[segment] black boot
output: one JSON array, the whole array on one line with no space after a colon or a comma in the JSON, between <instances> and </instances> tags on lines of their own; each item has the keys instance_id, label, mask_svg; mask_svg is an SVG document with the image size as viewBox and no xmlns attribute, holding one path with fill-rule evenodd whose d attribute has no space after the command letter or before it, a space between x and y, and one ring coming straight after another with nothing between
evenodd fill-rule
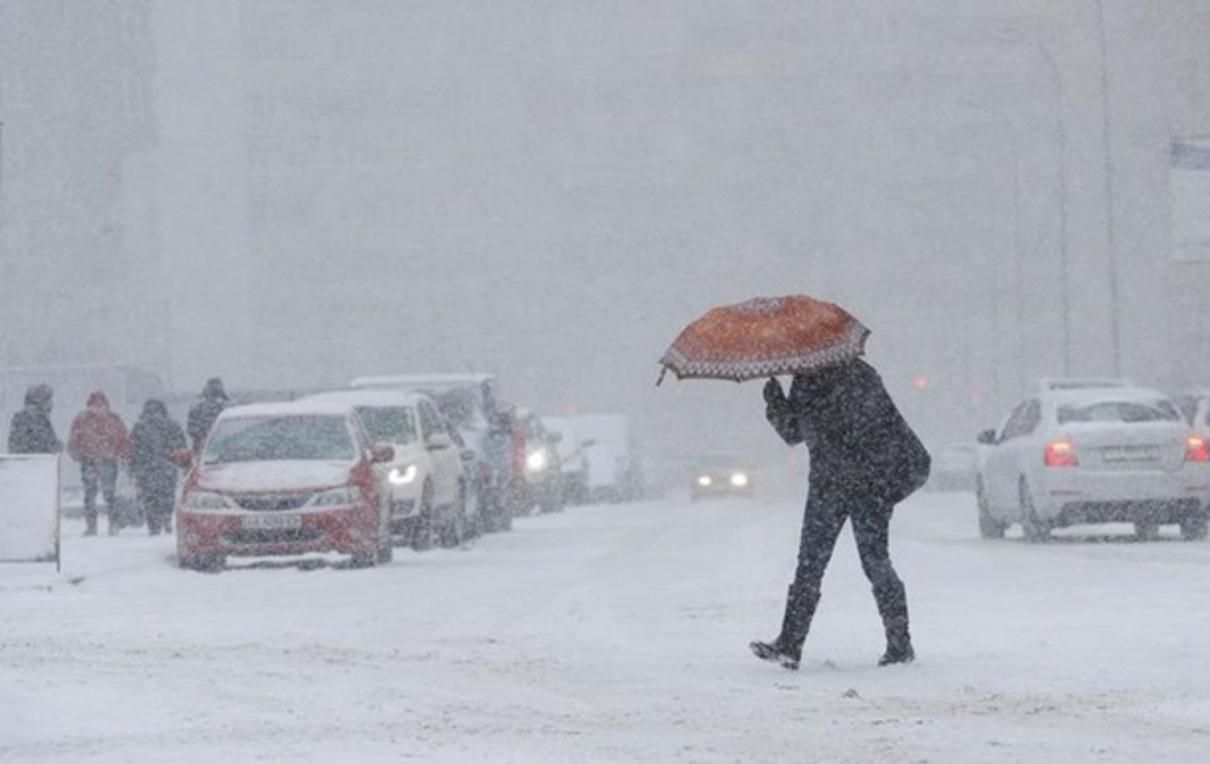
<instances>
[{"instance_id":1,"label":"black boot","mask_svg":"<svg viewBox=\"0 0 1210 764\"><path fill-rule=\"evenodd\" d=\"M796 670L799 666L802 648L820 597L818 590L806 587L799 587L793 584L788 588L786 609L784 614L781 632L773 642L753 641L749 647L757 657L763 660L777 662L785 668Z\"/></svg>"},{"instance_id":2,"label":"black boot","mask_svg":"<svg viewBox=\"0 0 1210 764\"><path fill-rule=\"evenodd\" d=\"M93 536L97 535L98 518L95 508L91 511L86 508L85 513L86 525L85 536Z\"/></svg>"},{"instance_id":3,"label":"black boot","mask_svg":"<svg viewBox=\"0 0 1210 764\"><path fill-rule=\"evenodd\" d=\"M762 660L777 663L788 670L798 670L801 656L782 646L776 641L770 642L752 641L749 646L754 655Z\"/></svg>"},{"instance_id":4,"label":"black boot","mask_svg":"<svg viewBox=\"0 0 1210 764\"><path fill-rule=\"evenodd\" d=\"M879 666L913 662L915 656L910 634L905 592L902 583L883 590L875 589L875 595L884 626L887 644L886 652L878 661Z\"/></svg>"}]
</instances>

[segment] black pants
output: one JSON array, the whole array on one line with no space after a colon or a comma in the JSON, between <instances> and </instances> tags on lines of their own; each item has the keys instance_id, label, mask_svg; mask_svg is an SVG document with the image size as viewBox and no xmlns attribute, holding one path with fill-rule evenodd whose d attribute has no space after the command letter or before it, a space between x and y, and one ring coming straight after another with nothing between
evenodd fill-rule
<instances>
[{"instance_id":1,"label":"black pants","mask_svg":"<svg viewBox=\"0 0 1210 764\"><path fill-rule=\"evenodd\" d=\"M118 466L116 461L86 458L80 460L82 481L84 489L84 510L87 523L90 528L95 528L97 520L96 497L99 489L103 495L108 511L112 512L115 503Z\"/></svg>"},{"instance_id":2,"label":"black pants","mask_svg":"<svg viewBox=\"0 0 1210 764\"><path fill-rule=\"evenodd\" d=\"M139 500L145 517L149 532L154 535L164 531L170 531L173 508L173 494L165 494L154 491L140 490Z\"/></svg>"},{"instance_id":3,"label":"black pants","mask_svg":"<svg viewBox=\"0 0 1210 764\"><path fill-rule=\"evenodd\" d=\"M140 508L146 521L149 532L154 535L164 531L171 531L177 478L175 469L153 468L143 468L134 470L134 479Z\"/></svg>"},{"instance_id":4,"label":"black pants","mask_svg":"<svg viewBox=\"0 0 1210 764\"><path fill-rule=\"evenodd\" d=\"M850 488L812 485L806 504L795 578L789 589L780 643L798 653L807 634L820 597L821 582L846 519L850 519L864 573L869 581L890 642L908 641L908 619L905 588L893 567L889 555L889 525L893 508L886 500L862 495Z\"/></svg>"}]
</instances>

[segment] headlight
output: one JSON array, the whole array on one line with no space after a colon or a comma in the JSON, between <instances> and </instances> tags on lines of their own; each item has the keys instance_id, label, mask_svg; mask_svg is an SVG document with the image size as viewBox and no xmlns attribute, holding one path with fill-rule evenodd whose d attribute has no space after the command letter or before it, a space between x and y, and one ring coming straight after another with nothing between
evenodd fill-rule
<instances>
[{"instance_id":1,"label":"headlight","mask_svg":"<svg viewBox=\"0 0 1210 764\"><path fill-rule=\"evenodd\" d=\"M730 484L734 487L740 488L745 487L749 484L749 478L744 472L737 472L730 476Z\"/></svg>"},{"instance_id":2,"label":"headlight","mask_svg":"<svg viewBox=\"0 0 1210 764\"><path fill-rule=\"evenodd\" d=\"M409 464L401 470L397 467L391 469L388 475L389 482L394 485L407 485L413 483L418 473L418 470L415 464Z\"/></svg>"},{"instance_id":3,"label":"headlight","mask_svg":"<svg viewBox=\"0 0 1210 764\"><path fill-rule=\"evenodd\" d=\"M327 490L317 494L308 502L308 506L319 507L344 506L358 503L361 499L359 489L350 486Z\"/></svg>"},{"instance_id":4,"label":"headlight","mask_svg":"<svg viewBox=\"0 0 1210 764\"><path fill-rule=\"evenodd\" d=\"M697 478L697 484L702 487L709 487L712 485L713 481L711 477L707 475L702 475Z\"/></svg>"},{"instance_id":5,"label":"headlight","mask_svg":"<svg viewBox=\"0 0 1210 764\"><path fill-rule=\"evenodd\" d=\"M194 491L187 494L183 501L184 508L198 510L215 510L232 508L231 502L224 496L220 494L200 491Z\"/></svg>"},{"instance_id":6,"label":"headlight","mask_svg":"<svg viewBox=\"0 0 1210 764\"><path fill-rule=\"evenodd\" d=\"M533 451L527 457L526 462L526 466L530 471L539 472L546 468L548 459L545 451Z\"/></svg>"}]
</instances>

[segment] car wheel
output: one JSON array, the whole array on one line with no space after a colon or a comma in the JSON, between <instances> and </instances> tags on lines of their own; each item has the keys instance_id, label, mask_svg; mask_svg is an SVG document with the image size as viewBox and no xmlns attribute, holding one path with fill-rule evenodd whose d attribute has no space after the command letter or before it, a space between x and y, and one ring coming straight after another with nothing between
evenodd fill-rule
<instances>
[{"instance_id":1,"label":"car wheel","mask_svg":"<svg viewBox=\"0 0 1210 764\"><path fill-rule=\"evenodd\" d=\"M509 493L510 499L511 513L513 517L524 517L531 516L539 507L536 498L536 488L531 487L520 479L517 479L516 484Z\"/></svg>"},{"instance_id":2,"label":"car wheel","mask_svg":"<svg viewBox=\"0 0 1210 764\"><path fill-rule=\"evenodd\" d=\"M393 546L389 540L380 546L377 551L377 564L385 564L393 561Z\"/></svg>"},{"instance_id":3,"label":"car wheel","mask_svg":"<svg viewBox=\"0 0 1210 764\"><path fill-rule=\"evenodd\" d=\"M1139 521L1134 523L1135 533L1136 538L1140 541L1153 541L1159 538L1159 524L1151 521Z\"/></svg>"},{"instance_id":4,"label":"car wheel","mask_svg":"<svg viewBox=\"0 0 1210 764\"><path fill-rule=\"evenodd\" d=\"M540 502L540 512L545 514L550 513L563 512L565 505L561 491L556 487L549 487L544 489L542 498Z\"/></svg>"},{"instance_id":5,"label":"car wheel","mask_svg":"<svg viewBox=\"0 0 1210 764\"><path fill-rule=\"evenodd\" d=\"M1022 530L1027 541L1033 543L1045 542L1050 538L1050 525L1038 518L1027 483L1022 479L1019 484L1019 495Z\"/></svg>"},{"instance_id":6,"label":"car wheel","mask_svg":"<svg viewBox=\"0 0 1210 764\"><path fill-rule=\"evenodd\" d=\"M506 485L498 484L489 493L489 499L485 506L488 518L488 527L491 532L503 532L510 531L512 527L512 488Z\"/></svg>"},{"instance_id":7,"label":"car wheel","mask_svg":"<svg viewBox=\"0 0 1210 764\"><path fill-rule=\"evenodd\" d=\"M351 566L355 568L366 568L373 567L377 562L379 550L376 548L368 550L359 550L351 554Z\"/></svg>"},{"instance_id":8,"label":"car wheel","mask_svg":"<svg viewBox=\"0 0 1210 764\"><path fill-rule=\"evenodd\" d=\"M1184 540L1193 541L1207 539L1209 524L1207 514L1203 511L1199 511L1186 516L1180 523L1181 536Z\"/></svg>"},{"instance_id":9,"label":"car wheel","mask_svg":"<svg viewBox=\"0 0 1210 764\"><path fill-rule=\"evenodd\" d=\"M419 510L416 518L412 541L412 548L417 551L425 551L432 548L434 541L434 535L436 527L432 497L433 492L431 484L427 480L423 487L420 501Z\"/></svg>"},{"instance_id":10,"label":"car wheel","mask_svg":"<svg viewBox=\"0 0 1210 764\"><path fill-rule=\"evenodd\" d=\"M178 564L180 568L206 572L217 572L223 570L226 565L226 559L224 555L218 554L187 556L178 558Z\"/></svg>"},{"instance_id":11,"label":"car wheel","mask_svg":"<svg viewBox=\"0 0 1210 764\"><path fill-rule=\"evenodd\" d=\"M463 483L460 488L462 495L464 511L464 540L470 540L482 534L483 530L483 516L482 507L479 500L479 494L477 490L468 490L467 484Z\"/></svg>"},{"instance_id":12,"label":"car wheel","mask_svg":"<svg viewBox=\"0 0 1210 764\"><path fill-rule=\"evenodd\" d=\"M461 545L465 534L465 494L460 491L458 500L454 504L447 508L448 519L442 526L440 534L440 545L444 548L455 548Z\"/></svg>"},{"instance_id":13,"label":"car wheel","mask_svg":"<svg viewBox=\"0 0 1210 764\"><path fill-rule=\"evenodd\" d=\"M384 497L380 504L379 536L376 557L379 564L388 563L393 560L393 546L392 527L393 507L390 499Z\"/></svg>"},{"instance_id":14,"label":"car wheel","mask_svg":"<svg viewBox=\"0 0 1210 764\"><path fill-rule=\"evenodd\" d=\"M1004 537L1007 525L995 519L990 513L981 480L976 486L976 498L978 510L978 525L981 538L986 539L1000 539Z\"/></svg>"}]
</instances>

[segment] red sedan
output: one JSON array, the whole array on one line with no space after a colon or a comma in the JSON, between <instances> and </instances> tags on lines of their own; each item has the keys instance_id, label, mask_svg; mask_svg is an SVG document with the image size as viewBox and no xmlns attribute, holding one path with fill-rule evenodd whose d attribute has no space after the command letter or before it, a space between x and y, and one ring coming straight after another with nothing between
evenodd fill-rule
<instances>
[{"instance_id":1,"label":"red sedan","mask_svg":"<svg viewBox=\"0 0 1210 764\"><path fill-rule=\"evenodd\" d=\"M355 566L368 566L391 560L388 501L376 464L392 459L391 447L372 445L353 409L342 405L296 402L234 407L223 412L210 433L199 458L190 467L178 505L176 531L179 565L186 568L215 569L224 567L227 556L296 555L313 552L337 552L351 555Z\"/></svg>"}]
</instances>

